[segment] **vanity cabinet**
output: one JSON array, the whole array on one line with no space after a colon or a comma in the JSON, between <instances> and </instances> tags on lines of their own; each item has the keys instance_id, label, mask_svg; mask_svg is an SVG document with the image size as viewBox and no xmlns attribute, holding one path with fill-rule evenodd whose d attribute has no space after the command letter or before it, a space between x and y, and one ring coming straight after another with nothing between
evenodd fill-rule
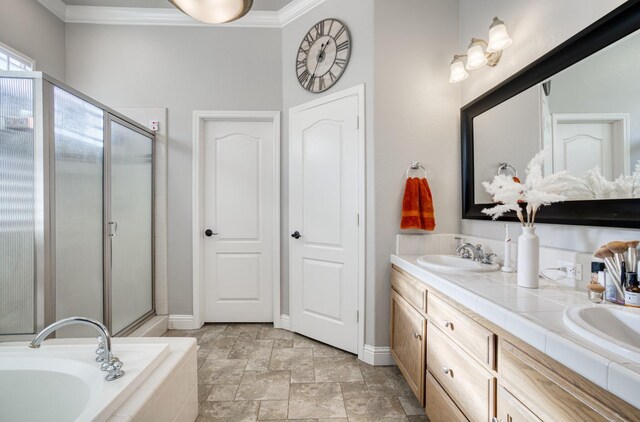
<instances>
[{"instance_id":1,"label":"vanity cabinet","mask_svg":"<svg viewBox=\"0 0 640 422\"><path fill-rule=\"evenodd\" d=\"M410 387L420 402L424 407L424 389L426 337L426 318L397 293L392 290L391 299L391 353L399 368Z\"/></svg>"},{"instance_id":2,"label":"vanity cabinet","mask_svg":"<svg viewBox=\"0 0 640 422\"><path fill-rule=\"evenodd\" d=\"M430 422L470 421L477 422L602 421L640 421L640 411L518 339L512 334L482 318L399 268L392 266L391 277L391 354L414 393L426 410Z\"/></svg>"}]
</instances>

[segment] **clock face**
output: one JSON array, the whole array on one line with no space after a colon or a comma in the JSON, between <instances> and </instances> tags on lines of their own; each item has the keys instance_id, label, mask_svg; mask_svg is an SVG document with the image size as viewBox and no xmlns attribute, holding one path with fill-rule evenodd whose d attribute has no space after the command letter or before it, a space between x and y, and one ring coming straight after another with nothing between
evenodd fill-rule
<instances>
[{"instance_id":1,"label":"clock face","mask_svg":"<svg viewBox=\"0 0 640 422\"><path fill-rule=\"evenodd\" d=\"M326 19L319 22L308 31L301 43L297 54L296 67L296 72L299 82L303 88L311 92L317 93L325 91L335 84L346 68L350 57L351 47L351 41L349 31L343 23L335 19Z\"/></svg>"}]
</instances>

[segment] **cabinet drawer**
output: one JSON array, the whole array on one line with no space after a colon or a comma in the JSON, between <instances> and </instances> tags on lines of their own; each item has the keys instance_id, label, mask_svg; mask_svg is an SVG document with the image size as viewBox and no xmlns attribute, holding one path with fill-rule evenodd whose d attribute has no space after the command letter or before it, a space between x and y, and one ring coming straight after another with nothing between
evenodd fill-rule
<instances>
[{"instance_id":1,"label":"cabinet drawer","mask_svg":"<svg viewBox=\"0 0 640 422\"><path fill-rule=\"evenodd\" d=\"M428 417L431 422L468 422L468 420L434 378L431 374L427 372L426 377L426 412Z\"/></svg>"},{"instance_id":2,"label":"cabinet drawer","mask_svg":"<svg viewBox=\"0 0 640 422\"><path fill-rule=\"evenodd\" d=\"M452 339L472 355L487 365L490 369L494 369L495 343L495 335L490 331L479 324L435 295L429 295L428 299L429 319L432 323L442 330L445 335Z\"/></svg>"},{"instance_id":3,"label":"cabinet drawer","mask_svg":"<svg viewBox=\"0 0 640 422\"><path fill-rule=\"evenodd\" d=\"M392 267L391 272L391 284L393 289L419 311L426 314L427 308L427 289L426 285Z\"/></svg>"},{"instance_id":4,"label":"cabinet drawer","mask_svg":"<svg viewBox=\"0 0 640 422\"><path fill-rule=\"evenodd\" d=\"M513 394L529 409L543 421L603 421L610 420L601 413L608 411L596 403L593 397L580 391L561 378L561 375L545 367L507 341L500 341L499 349L498 369L501 379Z\"/></svg>"},{"instance_id":5,"label":"cabinet drawer","mask_svg":"<svg viewBox=\"0 0 640 422\"><path fill-rule=\"evenodd\" d=\"M534 414L515 397L501 385L498 383L497 400L497 420L504 422L543 422Z\"/></svg>"},{"instance_id":6,"label":"cabinet drawer","mask_svg":"<svg viewBox=\"0 0 640 422\"><path fill-rule=\"evenodd\" d=\"M481 365L469 357L467 353L463 350L430 322L428 326L428 339L427 358L428 368L435 378L468 418L473 421L489 421L493 412L493 401L495 380L490 372Z\"/></svg>"},{"instance_id":7,"label":"cabinet drawer","mask_svg":"<svg viewBox=\"0 0 640 422\"><path fill-rule=\"evenodd\" d=\"M392 291L391 295L391 353L404 377L421 404L424 406L424 388L426 341L426 319L396 292Z\"/></svg>"}]
</instances>

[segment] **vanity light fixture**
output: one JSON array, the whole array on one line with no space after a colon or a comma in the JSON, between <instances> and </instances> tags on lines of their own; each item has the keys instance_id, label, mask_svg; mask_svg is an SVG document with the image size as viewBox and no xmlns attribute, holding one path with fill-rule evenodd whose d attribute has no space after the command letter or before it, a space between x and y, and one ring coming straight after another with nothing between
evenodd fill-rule
<instances>
[{"instance_id":1,"label":"vanity light fixture","mask_svg":"<svg viewBox=\"0 0 640 422\"><path fill-rule=\"evenodd\" d=\"M194 19L207 24L216 24L225 23L237 20L247 14L253 5L253 0L169 0L173 5L181 11Z\"/></svg>"},{"instance_id":2,"label":"vanity light fixture","mask_svg":"<svg viewBox=\"0 0 640 422\"><path fill-rule=\"evenodd\" d=\"M486 65L492 67L496 66L500 60L503 50L512 45L512 40L509 36L504 22L495 16L489 30L489 42L478 38L472 38L466 55L454 55L450 70L450 83L457 83L463 81L469 76L466 70L476 70ZM463 58L466 58L466 64L464 63Z\"/></svg>"}]
</instances>

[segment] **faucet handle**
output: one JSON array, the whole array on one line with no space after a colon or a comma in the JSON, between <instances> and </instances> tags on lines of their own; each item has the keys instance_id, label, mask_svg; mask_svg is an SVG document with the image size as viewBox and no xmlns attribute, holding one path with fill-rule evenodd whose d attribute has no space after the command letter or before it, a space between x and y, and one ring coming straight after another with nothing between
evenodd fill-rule
<instances>
[{"instance_id":1,"label":"faucet handle","mask_svg":"<svg viewBox=\"0 0 640 422\"><path fill-rule=\"evenodd\" d=\"M95 353L97 355L95 359L96 362L104 362L106 353L105 344L103 339L102 336L98 336L97 339L99 343Z\"/></svg>"},{"instance_id":2,"label":"faucet handle","mask_svg":"<svg viewBox=\"0 0 640 422\"><path fill-rule=\"evenodd\" d=\"M497 258L497 254L493 253L489 253L489 254L484 255L481 262L484 264L492 264L494 263L492 259Z\"/></svg>"},{"instance_id":3,"label":"faucet handle","mask_svg":"<svg viewBox=\"0 0 640 422\"><path fill-rule=\"evenodd\" d=\"M111 381L122 377L125 373L121 368L123 367L123 363L115 356L110 356L108 360L102 363L101 370L107 372L106 380Z\"/></svg>"}]
</instances>

